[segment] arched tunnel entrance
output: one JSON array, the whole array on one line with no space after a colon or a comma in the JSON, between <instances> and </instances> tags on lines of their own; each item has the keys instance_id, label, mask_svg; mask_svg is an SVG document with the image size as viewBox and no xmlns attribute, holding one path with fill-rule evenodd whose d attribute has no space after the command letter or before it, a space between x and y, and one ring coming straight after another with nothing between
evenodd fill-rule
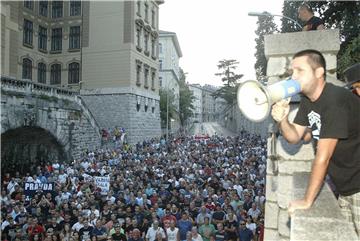
<instances>
[{"instance_id":1,"label":"arched tunnel entrance","mask_svg":"<svg viewBox=\"0 0 360 241\"><path fill-rule=\"evenodd\" d=\"M18 171L23 174L32 170L36 170L36 166L44 164L48 162L53 162L54 160L65 161L67 156L62 145L57 140L49 131L39 127L22 127L9 130L1 134L1 173L3 174L7 172L13 173Z\"/></svg>"}]
</instances>

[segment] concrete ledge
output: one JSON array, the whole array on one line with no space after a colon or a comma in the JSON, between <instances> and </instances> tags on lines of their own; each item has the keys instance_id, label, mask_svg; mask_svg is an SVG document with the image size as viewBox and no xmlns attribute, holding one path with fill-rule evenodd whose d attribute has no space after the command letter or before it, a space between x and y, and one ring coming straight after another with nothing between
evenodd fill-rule
<instances>
[{"instance_id":1,"label":"concrete ledge","mask_svg":"<svg viewBox=\"0 0 360 241\"><path fill-rule=\"evenodd\" d=\"M277 204L277 203L272 202L268 201L265 204L265 206L266 212L268 216L267 217L264 221L265 221L265 226L268 228L277 229L278 225L279 208Z\"/></svg>"},{"instance_id":2,"label":"concrete ledge","mask_svg":"<svg viewBox=\"0 0 360 241\"><path fill-rule=\"evenodd\" d=\"M310 31L287 33L279 34L265 35L265 54L266 58L274 56L281 56L292 55L297 52L306 49L315 49L323 53L332 53L336 54L339 50L340 46L339 31L338 29L330 29L328 30L314 31Z\"/></svg>"},{"instance_id":3,"label":"concrete ledge","mask_svg":"<svg viewBox=\"0 0 360 241\"><path fill-rule=\"evenodd\" d=\"M279 230L266 228L265 227L264 240L272 241L273 240L278 240L280 239L278 231Z\"/></svg>"},{"instance_id":4,"label":"concrete ledge","mask_svg":"<svg viewBox=\"0 0 360 241\"><path fill-rule=\"evenodd\" d=\"M324 184L313 206L308 210L299 210L294 213L291 219L291 223L290 240L358 240L353 223L347 221L341 213L336 199L332 192L327 184ZM308 183L309 173L294 173L293 188L294 186L294 199L298 199L303 198Z\"/></svg>"},{"instance_id":5,"label":"concrete ledge","mask_svg":"<svg viewBox=\"0 0 360 241\"><path fill-rule=\"evenodd\" d=\"M297 160L279 160L278 163L278 169L280 174L284 174L291 175L295 172L310 172L311 170L312 162L311 160L307 161Z\"/></svg>"}]
</instances>

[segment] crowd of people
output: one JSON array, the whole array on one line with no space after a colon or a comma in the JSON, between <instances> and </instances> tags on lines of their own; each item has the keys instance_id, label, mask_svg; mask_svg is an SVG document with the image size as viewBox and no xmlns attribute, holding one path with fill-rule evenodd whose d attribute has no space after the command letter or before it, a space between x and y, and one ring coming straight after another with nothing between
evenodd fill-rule
<instances>
[{"instance_id":1,"label":"crowd of people","mask_svg":"<svg viewBox=\"0 0 360 241\"><path fill-rule=\"evenodd\" d=\"M266 140L259 137L242 131L237 137L223 137L215 135L208 138L182 137L167 141L163 139L155 139L134 145L124 145L114 150L104 149L86 152L82 158L69 163L63 163L56 160L34 168L31 173L5 173L2 177L1 204L2 222L1 226L1 240L47 240L83 241L92 240L152 241L238 241L262 240L264 231L265 176L266 162ZM96 181L98 177L103 178L101 185ZM33 192L28 193L30 186Z\"/></svg>"}]
</instances>

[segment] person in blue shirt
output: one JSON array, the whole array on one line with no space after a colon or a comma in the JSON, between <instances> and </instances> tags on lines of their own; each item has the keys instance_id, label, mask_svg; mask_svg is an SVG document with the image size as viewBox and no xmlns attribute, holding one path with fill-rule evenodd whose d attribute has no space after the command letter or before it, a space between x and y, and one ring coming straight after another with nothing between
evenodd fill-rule
<instances>
[{"instance_id":1,"label":"person in blue shirt","mask_svg":"<svg viewBox=\"0 0 360 241\"><path fill-rule=\"evenodd\" d=\"M240 223L239 230L239 237L240 241L251 241L253 237L253 232L249 229L246 227L246 225L245 221L241 221Z\"/></svg>"},{"instance_id":2,"label":"person in blue shirt","mask_svg":"<svg viewBox=\"0 0 360 241\"><path fill-rule=\"evenodd\" d=\"M185 241L187 233L191 231L192 229L192 223L188 217L188 214L185 212L182 213L182 218L178 221L177 226L179 229L180 237L180 241Z\"/></svg>"}]
</instances>

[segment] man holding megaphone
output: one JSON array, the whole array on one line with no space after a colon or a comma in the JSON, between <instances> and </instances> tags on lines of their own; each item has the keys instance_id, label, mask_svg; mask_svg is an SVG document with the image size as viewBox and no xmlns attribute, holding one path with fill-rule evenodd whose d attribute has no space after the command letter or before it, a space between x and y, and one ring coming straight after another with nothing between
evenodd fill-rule
<instances>
[{"instance_id":1,"label":"man holding megaphone","mask_svg":"<svg viewBox=\"0 0 360 241\"><path fill-rule=\"evenodd\" d=\"M289 205L289 213L291 214L298 209L307 209L311 207L323 183L325 176L328 173L339 194L339 204L342 211L347 217L351 221L355 223L356 230L360 235L360 99L344 88L338 87L325 81L326 77L326 64L323 55L319 52L315 50L304 50L295 54L291 64L292 78L300 83L302 96L299 108L293 123L289 122L288 117L290 108L288 102L284 100L279 101L273 105L271 113L273 117L278 123L282 134L287 141L294 144L305 138L310 128L311 133L316 145L316 154L312 165L312 169L307 190L303 199L291 201Z\"/></svg>"}]
</instances>

